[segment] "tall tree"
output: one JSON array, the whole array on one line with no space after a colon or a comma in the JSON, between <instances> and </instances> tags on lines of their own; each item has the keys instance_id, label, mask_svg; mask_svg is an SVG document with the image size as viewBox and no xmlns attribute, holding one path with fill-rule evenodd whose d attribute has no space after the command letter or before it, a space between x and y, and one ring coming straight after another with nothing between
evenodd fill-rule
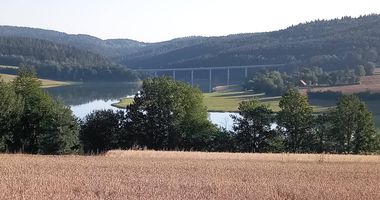
<instances>
[{"instance_id":1,"label":"tall tree","mask_svg":"<svg viewBox=\"0 0 380 200\"><path fill-rule=\"evenodd\" d=\"M239 113L242 117L233 116L234 122L234 130L236 133L236 139L238 147L240 151L249 152L261 152L268 151L270 146L271 139L275 137L275 131L271 129L272 124L274 120L273 111L269 109L268 105L261 104L256 100L249 101L244 101L240 103L239 108Z\"/></svg>"},{"instance_id":2,"label":"tall tree","mask_svg":"<svg viewBox=\"0 0 380 200\"><path fill-rule=\"evenodd\" d=\"M40 89L41 84L36 78L33 72L23 68L19 73L17 78L13 81L12 86L15 94L21 98L21 108L22 112L18 115L19 119L14 127L12 138L7 145L10 151L21 151L27 153L56 154L71 153L78 144L78 127L75 119L72 114L71 109L58 102L53 100L48 94Z\"/></svg>"},{"instance_id":3,"label":"tall tree","mask_svg":"<svg viewBox=\"0 0 380 200\"><path fill-rule=\"evenodd\" d=\"M331 118L329 118L333 120L333 126L332 133L334 134L334 138L337 144L336 149L337 152L354 153L369 152L374 150L375 140L377 134L375 126L373 121L372 114L368 110L364 102L360 101L360 99L353 95L343 95L337 104L337 107L330 111Z\"/></svg>"},{"instance_id":4,"label":"tall tree","mask_svg":"<svg viewBox=\"0 0 380 200\"><path fill-rule=\"evenodd\" d=\"M131 131L131 138L135 144L155 149L162 149L189 148L199 145L196 144L200 137L206 137L216 128L207 121L207 110L203 103L203 97L199 90L181 82L174 81L165 77L144 80L141 92L136 95L134 99L134 103L127 107L127 114L128 126Z\"/></svg>"},{"instance_id":5,"label":"tall tree","mask_svg":"<svg viewBox=\"0 0 380 200\"><path fill-rule=\"evenodd\" d=\"M277 120L279 131L283 133L285 140L285 144L287 151L296 152L306 152L311 151L315 142L315 137L312 130L313 117L312 114L313 110L311 106L308 104L307 97L301 94L295 89L288 89L285 93L279 103L279 107L282 109L278 113Z\"/></svg>"}]
</instances>

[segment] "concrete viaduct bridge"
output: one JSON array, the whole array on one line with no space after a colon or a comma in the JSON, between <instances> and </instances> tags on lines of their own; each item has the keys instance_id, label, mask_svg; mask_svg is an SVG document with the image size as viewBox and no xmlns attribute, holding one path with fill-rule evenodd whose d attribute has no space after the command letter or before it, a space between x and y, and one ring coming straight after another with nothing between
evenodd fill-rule
<instances>
[{"instance_id":1,"label":"concrete viaduct bridge","mask_svg":"<svg viewBox=\"0 0 380 200\"><path fill-rule=\"evenodd\" d=\"M157 68L133 69L134 71L139 72L150 74L154 76L169 76L176 80L178 72L190 72L189 77L190 75L190 83L193 87L195 83L194 81L195 77L194 72L201 71L208 73L209 91L212 90L213 72L224 70L226 78L226 85L231 85L231 71L235 70L236 71L238 70L241 77L241 81L243 81L247 78L249 74L249 70L254 70L252 69L258 70L267 68L268 69L279 69L287 64L271 64L269 65L257 65L235 66L212 67L203 67L181 68Z\"/></svg>"}]
</instances>

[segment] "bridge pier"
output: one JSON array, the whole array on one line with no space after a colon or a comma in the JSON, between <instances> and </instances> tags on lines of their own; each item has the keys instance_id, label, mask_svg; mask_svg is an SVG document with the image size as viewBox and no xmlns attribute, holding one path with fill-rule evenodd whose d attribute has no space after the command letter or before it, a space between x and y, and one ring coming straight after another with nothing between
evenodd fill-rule
<instances>
[{"instance_id":1,"label":"bridge pier","mask_svg":"<svg viewBox=\"0 0 380 200\"><path fill-rule=\"evenodd\" d=\"M172 76L173 80L176 80L176 72L177 71L173 70L173 75Z\"/></svg>"},{"instance_id":2,"label":"bridge pier","mask_svg":"<svg viewBox=\"0 0 380 200\"><path fill-rule=\"evenodd\" d=\"M194 70L191 70L191 86L194 87Z\"/></svg>"},{"instance_id":3,"label":"bridge pier","mask_svg":"<svg viewBox=\"0 0 380 200\"><path fill-rule=\"evenodd\" d=\"M245 67L245 79L247 79L248 75L248 69L249 68Z\"/></svg>"},{"instance_id":4,"label":"bridge pier","mask_svg":"<svg viewBox=\"0 0 380 200\"><path fill-rule=\"evenodd\" d=\"M209 69L209 92L212 92L212 69Z\"/></svg>"},{"instance_id":5,"label":"bridge pier","mask_svg":"<svg viewBox=\"0 0 380 200\"><path fill-rule=\"evenodd\" d=\"M227 68L227 86L230 85L230 68Z\"/></svg>"}]
</instances>

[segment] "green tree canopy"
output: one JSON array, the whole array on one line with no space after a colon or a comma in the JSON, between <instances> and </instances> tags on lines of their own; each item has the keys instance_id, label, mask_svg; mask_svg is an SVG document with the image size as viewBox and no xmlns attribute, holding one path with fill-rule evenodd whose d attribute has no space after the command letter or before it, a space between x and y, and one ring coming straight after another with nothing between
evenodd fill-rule
<instances>
[{"instance_id":1,"label":"green tree canopy","mask_svg":"<svg viewBox=\"0 0 380 200\"><path fill-rule=\"evenodd\" d=\"M240 103L239 108L239 113L241 117L232 116L235 124L234 129L236 133L236 138L239 150L246 152L262 152L270 150L271 140L276 136L275 131L271 129L272 124L274 121L273 111L269 109L268 105L261 104L256 100L249 101L244 101Z\"/></svg>"},{"instance_id":2,"label":"green tree canopy","mask_svg":"<svg viewBox=\"0 0 380 200\"><path fill-rule=\"evenodd\" d=\"M354 153L369 152L374 150L377 134L375 126L373 120L372 115L367 109L366 105L357 97L353 95L344 95L339 101L336 108L332 109L330 112L330 118L333 123L332 133L334 137L336 144L336 151L342 153L342 152L349 153Z\"/></svg>"},{"instance_id":3,"label":"green tree canopy","mask_svg":"<svg viewBox=\"0 0 380 200\"><path fill-rule=\"evenodd\" d=\"M41 84L30 70L26 69L22 69L15 80L7 85L2 84L1 93L4 93L4 100L1 107L7 108L12 111L1 114L8 113L13 117L8 124L8 126L1 126L8 134L5 143L7 150L14 152L19 151L26 153L57 154L64 154L72 152L78 145L78 128L76 120L73 116L70 108L65 106L59 102L54 100L45 92L40 89Z\"/></svg>"},{"instance_id":4,"label":"green tree canopy","mask_svg":"<svg viewBox=\"0 0 380 200\"><path fill-rule=\"evenodd\" d=\"M147 146L148 148L159 149L191 148L204 146L197 143L203 142L216 128L207 121L207 110L203 102L203 98L200 91L184 83L175 81L165 77L144 80L142 90L134 97L134 103L127 107L127 114L129 121L128 127L131 131L131 136L135 143L141 146Z\"/></svg>"},{"instance_id":5,"label":"green tree canopy","mask_svg":"<svg viewBox=\"0 0 380 200\"><path fill-rule=\"evenodd\" d=\"M312 115L313 111L312 107L308 104L307 97L301 94L295 89L288 89L285 93L279 103L279 106L282 110L278 112L277 119L278 127L284 135L285 141L285 146L287 151L296 152L306 152L311 151L311 148L313 148L314 139L313 134L311 130L313 125L313 117Z\"/></svg>"},{"instance_id":6,"label":"green tree canopy","mask_svg":"<svg viewBox=\"0 0 380 200\"><path fill-rule=\"evenodd\" d=\"M115 112L112 110L99 110L91 113L86 116L84 122L81 126L80 137L84 152L88 153L91 152L101 152L113 149L120 148L121 135L123 130L122 125L124 118L124 111L119 111Z\"/></svg>"}]
</instances>

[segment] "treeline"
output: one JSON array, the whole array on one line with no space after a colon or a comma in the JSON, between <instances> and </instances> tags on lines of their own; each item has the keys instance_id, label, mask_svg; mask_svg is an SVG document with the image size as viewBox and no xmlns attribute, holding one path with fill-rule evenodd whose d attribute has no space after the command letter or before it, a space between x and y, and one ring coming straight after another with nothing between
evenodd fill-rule
<instances>
[{"instance_id":1,"label":"treeline","mask_svg":"<svg viewBox=\"0 0 380 200\"><path fill-rule=\"evenodd\" d=\"M312 67L308 68L306 67L295 70L296 71L285 73L287 72L273 71L263 70L260 72L255 73L252 77L248 78L243 85L245 89L260 93L265 93L268 95L280 95L289 88L300 86L304 86L301 84L307 84L307 86L316 86L320 85L329 86L343 85L354 84L359 84L360 78L363 76L373 75L375 69L375 65L367 65L366 67L362 65L359 65L352 69L350 69L331 71L325 71L319 67Z\"/></svg>"},{"instance_id":2,"label":"treeline","mask_svg":"<svg viewBox=\"0 0 380 200\"><path fill-rule=\"evenodd\" d=\"M137 80L137 75L124 67L113 63L107 59L99 55L83 50L78 49L73 47L39 39L14 37L0 37L0 64L6 65L17 66L24 64L34 66L35 70L40 78L43 78L59 80L80 81L133 81Z\"/></svg>"},{"instance_id":3,"label":"treeline","mask_svg":"<svg viewBox=\"0 0 380 200\"><path fill-rule=\"evenodd\" d=\"M283 152L306 153L350 153L355 154L380 153L380 133L376 130L371 114L363 103L355 96L342 96L336 107L321 115L314 115L312 107L308 104L306 96L302 95L295 90L290 89L283 96L280 102L281 111L275 113L265 104L261 104L257 100L242 102L239 107L239 113L241 117L234 116L234 131L219 129L206 120L205 115L199 125L190 119L190 126L181 126L168 116L176 114L168 111L166 106L158 107L151 100L145 103L156 111L144 110L145 106L136 108L132 105L127 107L127 112L114 112L110 110L96 111L86 117L81 129L82 141L85 146L85 152L105 151L115 149L146 148L160 150L185 150L208 151L241 152ZM148 97L143 96L134 100L141 100ZM135 113L138 108L137 114L129 115L129 111ZM160 97L154 97L155 103ZM162 115L166 110L167 116Z\"/></svg>"},{"instance_id":4,"label":"treeline","mask_svg":"<svg viewBox=\"0 0 380 200\"><path fill-rule=\"evenodd\" d=\"M155 78L144 81L141 91L136 94L133 103L126 107L125 111L99 110L87 115L84 120L76 120L69 109L58 102L54 101L38 88L39 84L36 79L26 73L22 73L13 83L0 82L1 90L0 100L5 103L0 105L0 151L51 154L80 153L95 153L102 152L112 149L139 149L236 152L252 152L349 153L357 154L378 153L380 149L380 135L374 125L371 114L367 109L364 103L354 96L343 96L335 108L324 114L314 115L312 107L308 103L306 97L292 89L285 91L279 105L281 109L278 113L274 113L268 106L255 100L242 102L239 107L239 113L241 117L234 117L234 132L218 128L207 119L207 110L203 103L203 97L200 91L186 84L166 78Z\"/></svg>"}]
</instances>

